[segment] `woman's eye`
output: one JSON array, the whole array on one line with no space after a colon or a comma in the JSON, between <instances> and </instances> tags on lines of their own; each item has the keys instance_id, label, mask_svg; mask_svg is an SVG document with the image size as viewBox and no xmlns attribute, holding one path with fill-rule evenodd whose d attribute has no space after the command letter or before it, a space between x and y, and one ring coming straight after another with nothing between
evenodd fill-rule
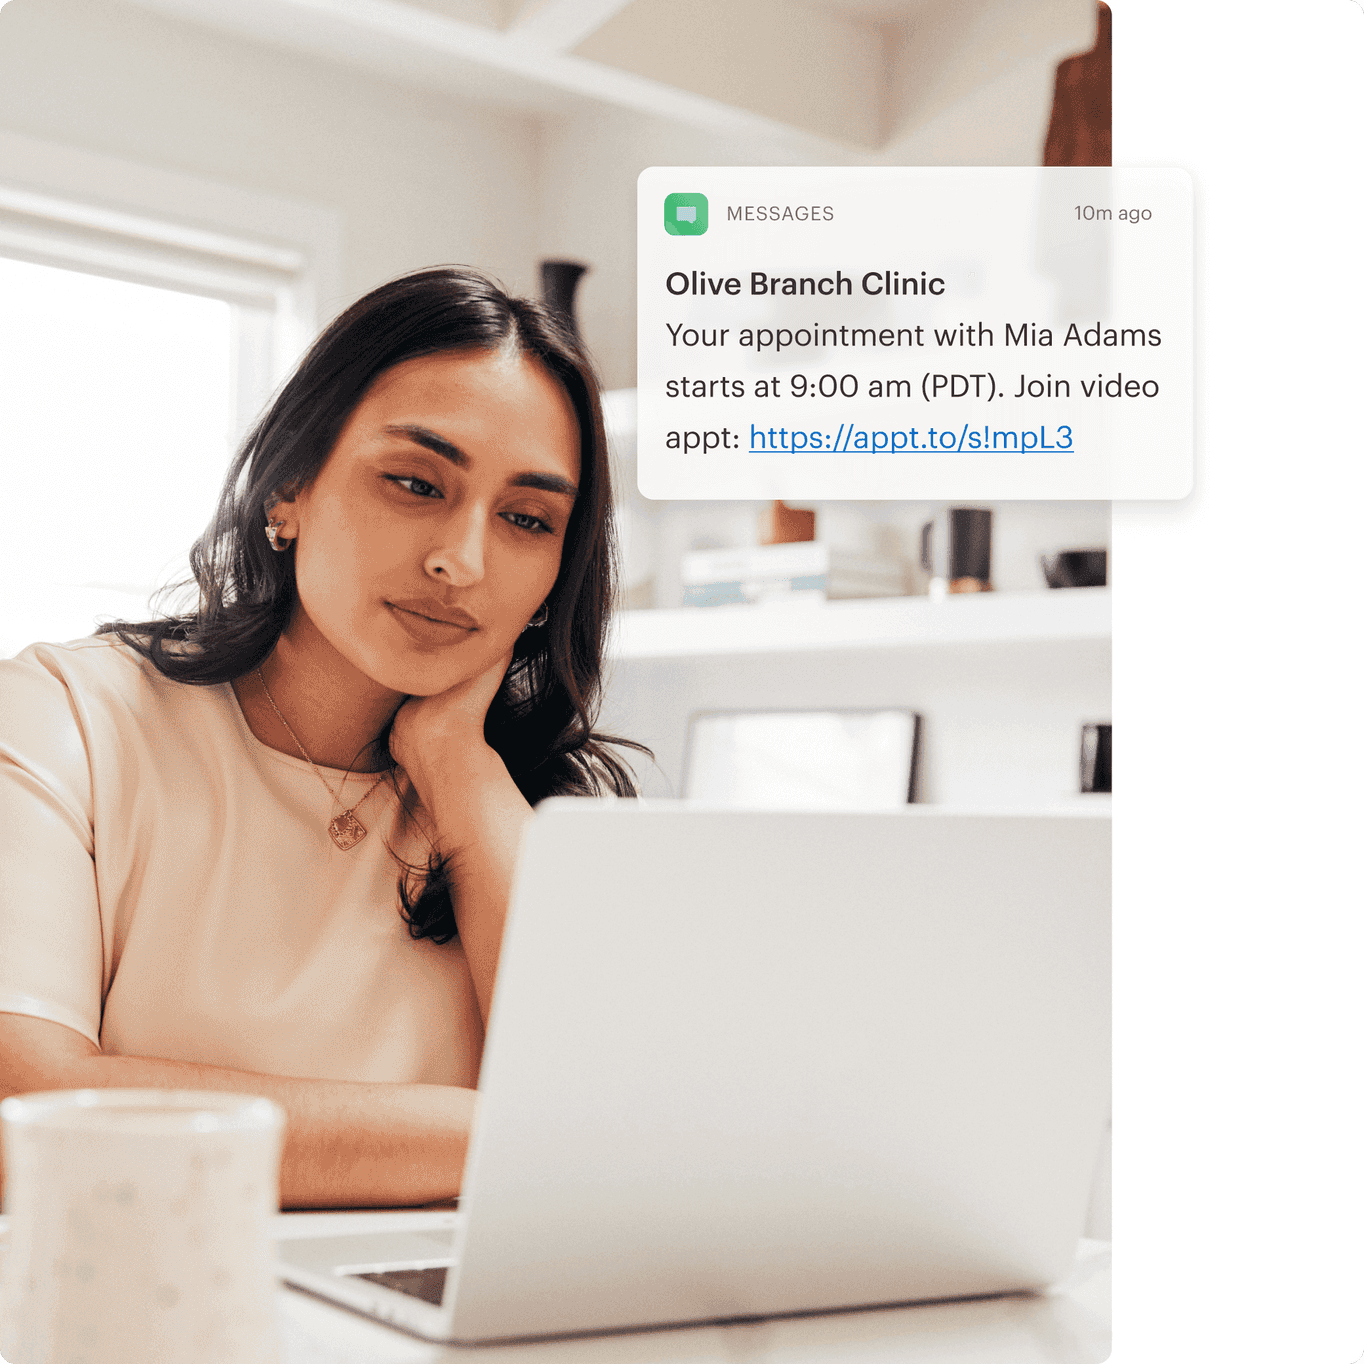
<instances>
[{"instance_id":1,"label":"woman's eye","mask_svg":"<svg viewBox=\"0 0 1364 1364\"><path fill-rule=\"evenodd\" d=\"M422 498L439 498L441 494L439 489L425 480L410 476L397 476L387 475L388 481L402 486L415 495Z\"/></svg>"},{"instance_id":2,"label":"woman's eye","mask_svg":"<svg viewBox=\"0 0 1364 1364\"><path fill-rule=\"evenodd\" d=\"M540 518L527 513L515 512L504 513L505 519L519 528L540 533L550 532L551 527Z\"/></svg>"}]
</instances>

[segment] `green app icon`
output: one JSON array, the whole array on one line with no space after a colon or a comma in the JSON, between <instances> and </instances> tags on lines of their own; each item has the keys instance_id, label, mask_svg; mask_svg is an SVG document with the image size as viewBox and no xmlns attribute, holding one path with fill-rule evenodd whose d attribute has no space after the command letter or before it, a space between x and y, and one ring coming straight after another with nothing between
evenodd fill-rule
<instances>
[{"instance_id":1,"label":"green app icon","mask_svg":"<svg viewBox=\"0 0 1364 1364\"><path fill-rule=\"evenodd\" d=\"M706 195L699 193L674 193L666 196L664 203L664 228L671 235L703 235L708 229L708 201Z\"/></svg>"}]
</instances>

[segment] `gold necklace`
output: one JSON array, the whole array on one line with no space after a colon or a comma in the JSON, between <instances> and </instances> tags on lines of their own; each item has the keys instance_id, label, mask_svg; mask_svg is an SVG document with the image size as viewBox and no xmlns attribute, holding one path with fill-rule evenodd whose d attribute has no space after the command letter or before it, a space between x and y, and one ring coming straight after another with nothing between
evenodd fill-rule
<instances>
[{"instance_id":1,"label":"gold necklace","mask_svg":"<svg viewBox=\"0 0 1364 1364\"><path fill-rule=\"evenodd\" d=\"M367 830L354 813L384 779L382 773L355 804L330 820L328 826L329 835L336 846L343 852L350 850L366 837ZM339 793L334 791L306 750L277 706L259 667L254 671L272 708L304 758L309 764L337 805L341 803Z\"/></svg>"}]
</instances>

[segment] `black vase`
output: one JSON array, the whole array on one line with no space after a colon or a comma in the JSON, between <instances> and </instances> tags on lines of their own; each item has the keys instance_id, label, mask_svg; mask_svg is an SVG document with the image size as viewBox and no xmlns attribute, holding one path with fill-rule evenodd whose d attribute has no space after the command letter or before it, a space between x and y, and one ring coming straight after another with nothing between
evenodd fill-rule
<instances>
[{"instance_id":1,"label":"black vase","mask_svg":"<svg viewBox=\"0 0 1364 1364\"><path fill-rule=\"evenodd\" d=\"M1107 550L1072 550L1041 556L1041 565L1048 587L1056 589L1099 586L1107 586Z\"/></svg>"},{"instance_id":2,"label":"black vase","mask_svg":"<svg viewBox=\"0 0 1364 1364\"><path fill-rule=\"evenodd\" d=\"M1083 724L1081 740L1080 788L1082 793L1112 793L1112 728L1111 723Z\"/></svg>"},{"instance_id":3,"label":"black vase","mask_svg":"<svg viewBox=\"0 0 1364 1364\"><path fill-rule=\"evenodd\" d=\"M953 591L990 590L992 511L987 508L957 508L947 509L941 516L922 527L920 546L921 566L925 572L947 579ZM935 537L942 542L935 545Z\"/></svg>"},{"instance_id":4,"label":"black vase","mask_svg":"<svg viewBox=\"0 0 1364 1364\"><path fill-rule=\"evenodd\" d=\"M590 268L576 262L561 260L545 260L540 263L541 289L542 299L546 307L558 316L575 338L579 336L574 306L575 293L580 279Z\"/></svg>"}]
</instances>

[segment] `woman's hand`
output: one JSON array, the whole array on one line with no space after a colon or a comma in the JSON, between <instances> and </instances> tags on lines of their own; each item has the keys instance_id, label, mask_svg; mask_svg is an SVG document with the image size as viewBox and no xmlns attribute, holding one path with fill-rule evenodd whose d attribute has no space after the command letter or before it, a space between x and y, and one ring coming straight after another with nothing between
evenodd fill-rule
<instances>
[{"instance_id":1,"label":"woman's hand","mask_svg":"<svg viewBox=\"0 0 1364 1364\"><path fill-rule=\"evenodd\" d=\"M408 698L396 713L389 741L391 755L409 776L427 808L437 788L453 780L461 782L471 779L476 783L491 773L493 763L505 773L505 767L484 740L484 726L488 710L500 687L513 657L510 651L483 672L438 695Z\"/></svg>"},{"instance_id":2,"label":"woman's hand","mask_svg":"<svg viewBox=\"0 0 1364 1364\"><path fill-rule=\"evenodd\" d=\"M397 710L390 738L391 755L407 773L434 825L438 851L449 860L456 921L485 1026L488 1019L510 889L522 835L533 814L498 754L487 745L483 730L487 712L512 660L510 652L483 673L438 695L410 699Z\"/></svg>"}]
</instances>

